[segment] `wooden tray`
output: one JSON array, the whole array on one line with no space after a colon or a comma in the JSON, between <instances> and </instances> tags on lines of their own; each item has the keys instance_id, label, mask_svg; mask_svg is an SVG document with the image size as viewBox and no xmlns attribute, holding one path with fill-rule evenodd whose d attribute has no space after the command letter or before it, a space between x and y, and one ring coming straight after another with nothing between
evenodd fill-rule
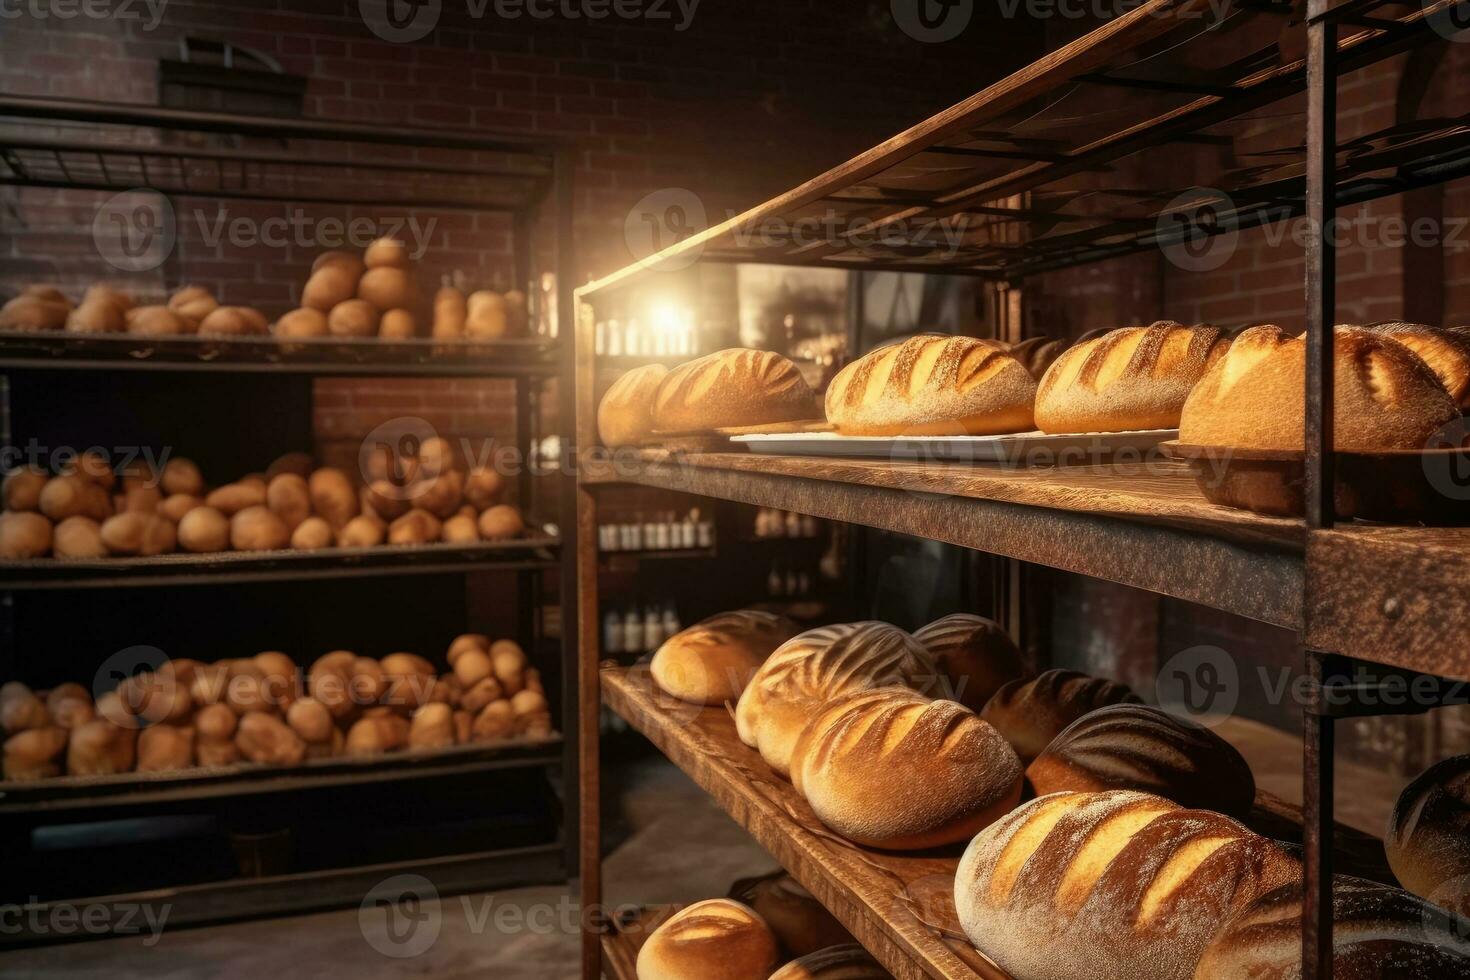
<instances>
[{"instance_id":1,"label":"wooden tray","mask_svg":"<svg viewBox=\"0 0 1470 980\"><path fill-rule=\"evenodd\" d=\"M866 457L908 462L989 462L1023 466L1072 465L1111 459L1123 453L1141 461L1159 444L1177 437L1177 429L1162 429L1107 433L1048 434L1039 431L987 436L852 436L829 432L807 432L733 435L731 442L759 454L831 457Z\"/></svg>"}]
</instances>

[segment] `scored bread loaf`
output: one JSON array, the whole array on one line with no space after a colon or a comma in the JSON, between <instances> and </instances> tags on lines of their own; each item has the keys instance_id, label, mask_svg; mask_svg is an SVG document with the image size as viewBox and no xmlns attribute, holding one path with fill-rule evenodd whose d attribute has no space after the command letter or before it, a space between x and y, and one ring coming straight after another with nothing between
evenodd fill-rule
<instances>
[{"instance_id":1,"label":"scored bread loaf","mask_svg":"<svg viewBox=\"0 0 1470 980\"><path fill-rule=\"evenodd\" d=\"M1398 322L1386 322L1373 325L1369 328L1375 333L1392 338L1410 349L1427 364L1445 386L1451 396L1462 410L1470 409L1470 335L1435 328L1427 325Z\"/></svg>"},{"instance_id":2,"label":"scored bread loaf","mask_svg":"<svg viewBox=\"0 0 1470 980\"><path fill-rule=\"evenodd\" d=\"M639 951L636 966L638 980L766 980L777 965L779 957L775 939L769 928L757 913L740 903L725 899L697 902L675 914L652 933Z\"/></svg>"},{"instance_id":3,"label":"scored bread loaf","mask_svg":"<svg viewBox=\"0 0 1470 980\"><path fill-rule=\"evenodd\" d=\"M1032 408L1036 393L1036 381L1020 361L990 343L970 337L925 334L877 349L844 367L831 382L825 399L827 419L846 435L976 435L1017 432L1033 428Z\"/></svg>"},{"instance_id":4,"label":"scored bread loaf","mask_svg":"<svg viewBox=\"0 0 1470 980\"><path fill-rule=\"evenodd\" d=\"M1160 321L1150 326L1121 328L1070 348L1055 361L1040 381L1036 401L1037 428L1049 433L1103 432L1177 428L1185 399L1210 366L1231 346L1219 329L1208 325L1187 326L1171 321Z\"/></svg>"},{"instance_id":5,"label":"scored bread loaf","mask_svg":"<svg viewBox=\"0 0 1470 980\"><path fill-rule=\"evenodd\" d=\"M737 732L744 743L758 750L765 761L779 774L787 777L793 748L813 714L825 702L848 692L887 686L927 687L935 682L937 670L930 654L907 632L884 622L862 622L822 627L804 632L781 645L763 664L741 695L736 711Z\"/></svg>"},{"instance_id":6,"label":"scored bread loaf","mask_svg":"<svg viewBox=\"0 0 1470 980\"><path fill-rule=\"evenodd\" d=\"M891 974L884 970L862 946L855 944L844 944L812 952L788 963L771 976L769 980L892 980Z\"/></svg>"},{"instance_id":7,"label":"scored bread loaf","mask_svg":"<svg viewBox=\"0 0 1470 980\"><path fill-rule=\"evenodd\" d=\"M1470 919L1470 754L1439 761L1416 778L1403 790L1392 813L1385 839L1385 850L1391 868L1399 883L1412 893Z\"/></svg>"},{"instance_id":8,"label":"scored bread loaf","mask_svg":"<svg viewBox=\"0 0 1470 980\"><path fill-rule=\"evenodd\" d=\"M1126 976L1152 980L1190 980L1202 951L1233 916L1275 888L1300 878L1300 863L1284 846L1254 834L1232 819L1205 811L1184 809L1156 795L1119 791L1098 794L1062 793L1034 799L980 833L965 852L955 876L955 900L962 928L976 948L1014 976L1035 980L1117 980Z\"/></svg>"},{"instance_id":9,"label":"scored bread loaf","mask_svg":"<svg viewBox=\"0 0 1470 980\"><path fill-rule=\"evenodd\" d=\"M1333 980L1448 980L1470 976L1470 944L1466 940L1467 923L1402 890L1347 876L1336 876L1333 885ZM1222 930L1201 957L1192 980L1300 980L1302 947L1302 887L1289 883L1260 898Z\"/></svg>"},{"instance_id":10,"label":"scored bread loaf","mask_svg":"<svg viewBox=\"0 0 1470 980\"><path fill-rule=\"evenodd\" d=\"M1006 348L1007 352L1022 363L1039 383L1049 368L1068 348L1069 344L1064 340L1041 336L1025 339Z\"/></svg>"},{"instance_id":11,"label":"scored bread loaf","mask_svg":"<svg viewBox=\"0 0 1470 980\"><path fill-rule=\"evenodd\" d=\"M610 386L598 407L597 422L599 435L604 445L611 447L640 444L650 439L654 431L653 412L654 400L660 385L669 372L663 364L648 364L628 371Z\"/></svg>"},{"instance_id":12,"label":"scored bread loaf","mask_svg":"<svg viewBox=\"0 0 1470 980\"><path fill-rule=\"evenodd\" d=\"M1000 688L1011 681L1025 678L1029 674L1019 649L1006 632L994 621L976 615L961 613L946 616L919 629L912 635L933 655L940 672L951 686L942 695L959 702L977 713Z\"/></svg>"},{"instance_id":13,"label":"scored bread loaf","mask_svg":"<svg viewBox=\"0 0 1470 980\"><path fill-rule=\"evenodd\" d=\"M1302 450L1305 444L1304 427L1306 343L1304 338L1287 336L1278 326L1266 325L1245 330L1196 387L1183 408L1179 440L1185 444L1264 450ZM1426 362L1396 341L1360 328L1339 326L1335 333L1335 447L1342 452L1424 449L1438 430L1461 416L1457 405Z\"/></svg>"},{"instance_id":14,"label":"scored bread loaf","mask_svg":"<svg viewBox=\"0 0 1470 980\"><path fill-rule=\"evenodd\" d=\"M749 906L764 919L776 937L781 950L788 956L799 957L830 947L853 943L853 938L835 917L808 891L787 874L752 881L732 892L731 897Z\"/></svg>"},{"instance_id":15,"label":"scored bread loaf","mask_svg":"<svg viewBox=\"0 0 1470 980\"><path fill-rule=\"evenodd\" d=\"M1061 791L1088 792L1132 790L1159 795L1185 807L1215 811L1239 818L1248 816L1255 801L1255 784L1249 765L1234 747L1210 730L1153 707L1139 704L1116 704L1090 712L1062 731L1026 769L1027 780L1037 797Z\"/></svg>"},{"instance_id":16,"label":"scored bread loaf","mask_svg":"<svg viewBox=\"0 0 1470 980\"><path fill-rule=\"evenodd\" d=\"M716 705L737 699L761 665L773 651L797 632L796 625L784 617L758 610L738 610L718 614L689 627L666 640L653 657L650 666L651 677L661 689L678 699L697 704Z\"/></svg>"},{"instance_id":17,"label":"scored bread loaf","mask_svg":"<svg viewBox=\"0 0 1470 980\"><path fill-rule=\"evenodd\" d=\"M784 356L769 351L735 348L712 353L680 366L669 372L660 384L653 403L654 429L666 433L702 432L722 427L749 426L813 418L816 412L815 396L795 364Z\"/></svg>"},{"instance_id":18,"label":"scored bread loaf","mask_svg":"<svg viewBox=\"0 0 1470 980\"><path fill-rule=\"evenodd\" d=\"M1010 743L1023 761L1029 764L1066 728L1083 716L1099 708L1118 703L1141 703L1139 699L1127 686L1071 670L1053 669L1042 673L1034 679L1012 681L1001 688L982 710L981 717L995 726Z\"/></svg>"},{"instance_id":19,"label":"scored bread loaf","mask_svg":"<svg viewBox=\"0 0 1470 980\"><path fill-rule=\"evenodd\" d=\"M852 693L828 702L808 724L791 755L791 780L824 825L857 844L892 850L921 850L966 840L1014 808L1020 799L1024 774L1017 755L994 728L954 701L932 700L908 688L890 687Z\"/></svg>"}]
</instances>

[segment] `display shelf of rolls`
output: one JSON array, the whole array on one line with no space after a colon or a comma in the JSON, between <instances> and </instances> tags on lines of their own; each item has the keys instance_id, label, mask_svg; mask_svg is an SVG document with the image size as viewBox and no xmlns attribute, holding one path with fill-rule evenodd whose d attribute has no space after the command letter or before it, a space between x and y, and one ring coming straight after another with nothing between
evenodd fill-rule
<instances>
[{"instance_id":1,"label":"display shelf of rolls","mask_svg":"<svg viewBox=\"0 0 1470 980\"><path fill-rule=\"evenodd\" d=\"M1191 0L1148 0L972 97L787 193L577 290L578 444L606 448L579 472L579 522L595 529L602 500L616 486L647 486L825 518L1070 572L1292 631L1301 643L1255 654L1303 675L1301 733L1269 740L1237 718L1217 726L1149 704L1121 683L1030 662L1016 645L1031 605L1059 600L1027 590L1019 573L990 620L960 612L911 633L878 621L797 629L745 610L692 626L633 668L598 657L596 624L583 618L579 650L583 902L600 899L598 702L646 736L817 898L877 960L870 976L1076 978L1459 977L1470 971L1463 758L1432 768L1374 814L1373 833L1335 823L1336 720L1424 712L1453 702L1470 672L1465 595L1470 330L1404 322L1338 324L1333 235L1310 234L1303 268L1304 324L1217 326L1145 318L1068 341L1029 336L1020 296L1044 274L1153 250L1201 248L1217 237L1305 215L1320 230L1337 208L1470 174L1470 140L1459 125L1401 105L1395 125L1339 142L1333 91L1353 73L1404 51L1441 51L1466 9L1464 2L1249 4L1213 11ZM833 375L775 351L733 348L677 364L630 365L607 386L598 330L664 290L686 296L699 278L679 271L711 262L978 277L1000 293L987 337L917 332L871 350L848 339L851 361ZM781 964L762 916L743 906L718 912L738 928L672 918L642 944L635 975L650 980L717 963L730 975L767 977ZM584 935L583 976L626 973L622 923ZM583 607L597 609L598 551L583 539L576 554ZM1291 802L1254 789L1295 753ZM834 228L823 243L774 230L810 221ZM1113 652L1093 653L1093 672L1121 677L1127 665ZM1416 699L1381 697L1397 685L1416 685ZM1423 58L1424 90L1441 59Z\"/></svg>"}]
</instances>

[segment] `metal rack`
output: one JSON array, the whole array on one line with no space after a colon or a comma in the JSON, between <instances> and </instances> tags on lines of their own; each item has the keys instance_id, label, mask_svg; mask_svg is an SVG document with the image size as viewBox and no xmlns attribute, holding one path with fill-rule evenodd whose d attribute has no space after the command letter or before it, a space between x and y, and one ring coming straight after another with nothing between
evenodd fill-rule
<instances>
[{"instance_id":1,"label":"metal rack","mask_svg":"<svg viewBox=\"0 0 1470 980\"><path fill-rule=\"evenodd\" d=\"M1372 691L1347 682L1353 659L1448 678L1470 678L1462 637L1470 621L1470 529L1333 525L1332 408L1333 240L1325 234L1311 239L1306 262L1308 518L1271 518L1214 506L1204 499L1187 469L1172 463L1039 469L651 451L600 466L585 462L579 479L580 723L583 904L600 902L598 704L604 701L657 743L845 924L896 977L1000 976L991 962L957 962L947 911L864 850L835 841L778 787L764 787L758 760L721 736L723 719L702 713L697 721L661 705L635 670L598 662L596 629L597 555L588 542L603 487L629 483L668 488L920 536L1172 596L1300 632L1301 658L1316 682L1302 738L1307 895L1303 919L1304 978L1331 977L1332 751L1334 718L1374 713ZM1470 156L1470 132L1458 118L1401 126L1348 145L1336 143L1334 87L1343 74L1441 39L1449 13L1467 9L1463 0L1406 6L1374 0L1311 0L1305 24L1294 24L1291 3L1237 3L1215 24L1196 0L1152 0L813 181L577 291L578 444L595 446L593 323L661 270L698 260L976 275L1019 288L1027 276L1304 214L1322 230L1338 206L1464 175ZM603 966L596 921L584 937L583 977L597 977ZM962 231L950 252L921 233L942 218ZM824 220L832 232L819 244L780 231ZM1149 180L1127 176L1126 161L1147 153ZM1211 184L1224 194L1181 193Z\"/></svg>"}]
</instances>

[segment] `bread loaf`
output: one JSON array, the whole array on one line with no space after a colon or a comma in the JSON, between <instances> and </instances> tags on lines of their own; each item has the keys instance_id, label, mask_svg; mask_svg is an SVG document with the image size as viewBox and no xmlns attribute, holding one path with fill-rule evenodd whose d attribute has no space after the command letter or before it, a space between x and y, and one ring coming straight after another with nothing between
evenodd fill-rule
<instances>
[{"instance_id":1,"label":"bread loaf","mask_svg":"<svg viewBox=\"0 0 1470 980\"><path fill-rule=\"evenodd\" d=\"M652 659L650 669L653 679L662 690L681 700L698 704L715 705L737 700L760 666L775 649L796 633L795 625L783 617L755 610L737 610L710 617L674 635L664 642Z\"/></svg>"},{"instance_id":2,"label":"bread loaf","mask_svg":"<svg viewBox=\"0 0 1470 980\"><path fill-rule=\"evenodd\" d=\"M862 946L855 944L846 944L830 947L805 955L787 964L771 975L770 980L891 980L891 974L884 970Z\"/></svg>"},{"instance_id":3,"label":"bread loaf","mask_svg":"<svg viewBox=\"0 0 1470 980\"><path fill-rule=\"evenodd\" d=\"M1049 368L1069 347L1068 341L1041 336L1030 338L1011 345L1006 349L1009 354L1021 362L1039 383Z\"/></svg>"},{"instance_id":4,"label":"bread loaf","mask_svg":"<svg viewBox=\"0 0 1470 980\"><path fill-rule=\"evenodd\" d=\"M1448 980L1470 976L1470 943L1466 943L1466 923L1406 892L1360 879L1338 876L1334 879L1333 912L1333 980ZM1301 976L1302 924L1302 887L1288 884L1259 899L1220 932L1201 957L1192 980L1298 980Z\"/></svg>"},{"instance_id":5,"label":"bread loaf","mask_svg":"<svg viewBox=\"0 0 1470 980\"><path fill-rule=\"evenodd\" d=\"M1052 669L1031 680L1012 681L1001 688L981 712L981 717L996 727L1015 749L1022 760L1029 764L1066 728L1083 716L1099 708L1118 703L1140 703L1140 699L1126 686L1070 670Z\"/></svg>"},{"instance_id":6,"label":"bread loaf","mask_svg":"<svg viewBox=\"0 0 1470 980\"><path fill-rule=\"evenodd\" d=\"M654 400L660 386L669 372L662 364L649 364L628 371L612 384L599 404L597 418L599 436L604 444L610 447L639 444L651 439L654 429L653 412Z\"/></svg>"},{"instance_id":7,"label":"bread loaf","mask_svg":"<svg viewBox=\"0 0 1470 980\"><path fill-rule=\"evenodd\" d=\"M954 701L932 701L908 688L882 688L850 694L828 702L810 721L792 753L790 775L795 788L804 794L819 819L832 830L859 844L886 849L913 850L937 847L968 839L1016 806L1022 791L1022 767L1016 754L994 728Z\"/></svg>"},{"instance_id":8,"label":"bread loaf","mask_svg":"<svg viewBox=\"0 0 1470 980\"><path fill-rule=\"evenodd\" d=\"M1027 779L1037 797L1061 791L1096 792L1111 790L1135 790L1161 796L1186 807L1210 810L1241 818L1248 816L1255 801L1255 784L1250 768L1234 747L1210 730L1156 708L1139 704L1117 704L1090 712L1061 732L1026 770Z\"/></svg>"},{"instance_id":9,"label":"bread loaf","mask_svg":"<svg viewBox=\"0 0 1470 980\"><path fill-rule=\"evenodd\" d=\"M1163 320L1148 327L1121 328L1067 350L1048 370L1039 385L1036 401L1037 427L1048 433L1101 432L1177 428L1186 398L1208 369L1231 346L1216 327L1204 325L1190 327Z\"/></svg>"},{"instance_id":10,"label":"bread loaf","mask_svg":"<svg viewBox=\"0 0 1470 980\"><path fill-rule=\"evenodd\" d=\"M731 896L755 910L772 930L782 951L788 956L801 957L830 947L852 943L853 938L832 913L793 878L785 874L756 880Z\"/></svg>"},{"instance_id":11,"label":"bread loaf","mask_svg":"<svg viewBox=\"0 0 1470 980\"><path fill-rule=\"evenodd\" d=\"M941 674L949 683L949 690L940 693L978 713L1003 685L1029 675L1018 648L1007 633L994 621L976 615L960 613L941 618L915 632L914 636L933 656Z\"/></svg>"},{"instance_id":12,"label":"bread loaf","mask_svg":"<svg viewBox=\"0 0 1470 980\"><path fill-rule=\"evenodd\" d=\"M823 703L846 693L886 686L931 687L938 673L930 654L905 631L882 622L862 622L823 627L802 633L783 644L762 665L741 695L736 711L737 730L743 743L756 749L774 770L784 776L788 773L792 752L805 726Z\"/></svg>"},{"instance_id":13,"label":"bread loaf","mask_svg":"<svg viewBox=\"0 0 1470 980\"><path fill-rule=\"evenodd\" d=\"M1470 335L1434 328L1427 325L1396 322L1375 324L1370 328L1374 333L1392 338L1410 349L1426 363L1445 386L1451 396L1462 410L1470 410Z\"/></svg>"},{"instance_id":14,"label":"bread loaf","mask_svg":"<svg viewBox=\"0 0 1470 980\"><path fill-rule=\"evenodd\" d=\"M1306 342L1303 337L1289 337L1276 326L1258 326L1245 331L1200 382L1185 404L1180 425L1180 441L1187 444L1265 450L1302 450L1305 444L1304 427ZM1334 424L1336 448L1348 452L1424 449L1438 430L1461 416L1457 405L1426 363L1400 343L1360 328L1339 326L1336 330L1335 356L1336 370Z\"/></svg>"},{"instance_id":15,"label":"bread loaf","mask_svg":"<svg viewBox=\"0 0 1470 980\"><path fill-rule=\"evenodd\" d=\"M1036 382L1023 364L1005 352L976 338L925 334L875 350L843 368L833 380L826 393L826 415L844 435L978 435L1032 430Z\"/></svg>"},{"instance_id":16,"label":"bread loaf","mask_svg":"<svg viewBox=\"0 0 1470 980\"><path fill-rule=\"evenodd\" d=\"M1390 865L1400 884L1412 893L1470 919L1470 755L1461 755L1435 764L1411 782L1402 792L1391 815L1384 848Z\"/></svg>"},{"instance_id":17,"label":"bread loaf","mask_svg":"<svg viewBox=\"0 0 1470 980\"><path fill-rule=\"evenodd\" d=\"M654 398L653 414L654 428L661 432L701 432L721 427L749 426L810 418L817 413L813 393L793 361L773 352L736 348L710 354L675 368L662 381Z\"/></svg>"},{"instance_id":18,"label":"bread loaf","mask_svg":"<svg viewBox=\"0 0 1470 980\"><path fill-rule=\"evenodd\" d=\"M639 951L636 968L639 980L767 980L779 961L774 937L765 922L751 909L734 901L719 899L696 903L680 911L655 930Z\"/></svg>"},{"instance_id":19,"label":"bread loaf","mask_svg":"<svg viewBox=\"0 0 1470 980\"><path fill-rule=\"evenodd\" d=\"M1014 976L1035 980L1118 980L1127 976L1157 980L1190 980L1201 952L1232 916L1269 891L1300 877L1300 864L1284 847L1219 814L1183 809L1159 797L1129 791L1094 794L1061 793L1035 799L980 833L967 848L955 876L955 900L963 930L976 947Z\"/></svg>"}]
</instances>

